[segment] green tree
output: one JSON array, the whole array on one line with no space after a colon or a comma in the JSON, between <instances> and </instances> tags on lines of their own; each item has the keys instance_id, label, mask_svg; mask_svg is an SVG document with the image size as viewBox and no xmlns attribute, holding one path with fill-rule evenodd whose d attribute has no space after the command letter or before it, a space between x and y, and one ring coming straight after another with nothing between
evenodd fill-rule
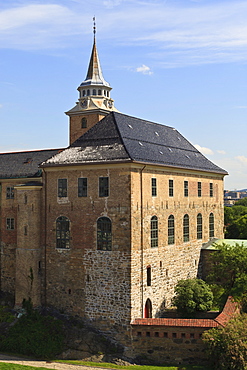
<instances>
[{"instance_id":1,"label":"green tree","mask_svg":"<svg viewBox=\"0 0 247 370\"><path fill-rule=\"evenodd\" d=\"M211 329L203 334L203 340L206 345L206 348L209 356L208 356L214 368L214 369L235 370L247 370L247 314L242 314L244 315L239 315L235 318L229 321L229 323L224 327L215 328Z\"/></svg>"},{"instance_id":2,"label":"green tree","mask_svg":"<svg viewBox=\"0 0 247 370\"><path fill-rule=\"evenodd\" d=\"M232 239L245 239L247 234L244 230L245 220L247 216L247 208L246 206L247 200L245 197L245 199L238 201L234 206L230 207L225 207L224 212L225 237L225 238ZM246 203L241 204L238 203L243 201L244 202Z\"/></svg>"},{"instance_id":3,"label":"green tree","mask_svg":"<svg viewBox=\"0 0 247 370\"><path fill-rule=\"evenodd\" d=\"M203 280L199 279L189 279L185 280L180 280L177 284L175 288L175 296L173 299L172 303L176 306L178 311L182 314L187 315L191 315L199 311L206 311L211 309L213 301L213 294L209 286Z\"/></svg>"},{"instance_id":4,"label":"green tree","mask_svg":"<svg viewBox=\"0 0 247 370\"><path fill-rule=\"evenodd\" d=\"M217 250L213 251L211 255L210 261L211 265L211 272L207 278L207 282L221 286L223 289L223 294L226 296L231 295L236 298L242 299L247 292L247 248L237 243L233 246L224 243L223 245L217 246Z\"/></svg>"}]
</instances>

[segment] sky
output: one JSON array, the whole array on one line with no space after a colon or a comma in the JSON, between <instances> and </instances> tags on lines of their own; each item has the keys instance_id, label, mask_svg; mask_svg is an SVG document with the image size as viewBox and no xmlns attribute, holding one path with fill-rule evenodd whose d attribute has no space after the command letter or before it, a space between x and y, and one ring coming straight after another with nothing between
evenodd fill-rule
<instances>
[{"instance_id":1,"label":"sky","mask_svg":"<svg viewBox=\"0 0 247 370\"><path fill-rule=\"evenodd\" d=\"M97 32L97 46L104 77L112 87L111 97L115 100L115 106L122 113L174 127L204 154L209 159L230 173L225 178L225 189L247 189L247 0L233 0L31 0L0 0L0 152L68 147L68 117L64 113L73 107L78 98L77 88L86 76L93 40L93 25L92 18L96 16Z\"/></svg>"}]
</instances>

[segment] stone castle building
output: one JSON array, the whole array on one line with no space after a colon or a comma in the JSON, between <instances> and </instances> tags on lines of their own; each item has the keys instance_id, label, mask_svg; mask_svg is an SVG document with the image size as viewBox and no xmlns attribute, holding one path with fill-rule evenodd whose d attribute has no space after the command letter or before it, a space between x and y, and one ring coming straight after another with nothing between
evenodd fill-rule
<instances>
[{"instance_id":1,"label":"stone castle building","mask_svg":"<svg viewBox=\"0 0 247 370\"><path fill-rule=\"evenodd\" d=\"M35 306L45 305L54 307L69 314L85 318L94 325L123 343L130 334L130 323L137 318L159 317L163 309L169 306L178 280L197 276L202 245L214 237L223 238L223 178L227 173L207 159L174 128L126 115L118 112L110 95L111 88L103 76L94 39L87 76L78 88L79 98L76 106L67 112L70 122L70 147L63 149L43 150L0 154L0 243L1 247L0 276L1 291L11 293L15 298L15 305L20 306L24 298L31 298Z\"/></svg>"}]
</instances>

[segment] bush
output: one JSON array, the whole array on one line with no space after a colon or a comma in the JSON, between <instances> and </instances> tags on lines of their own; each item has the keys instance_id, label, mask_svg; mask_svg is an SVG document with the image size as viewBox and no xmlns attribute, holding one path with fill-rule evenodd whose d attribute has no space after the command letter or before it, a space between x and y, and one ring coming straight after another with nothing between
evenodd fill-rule
<instances>
[{"instance_id":1,"label":"bush","mask_svg":"<svg viewBox=\"0 0 247 370\"><path fill-rule=\"evenodd\" d=\"M209 357L214 369L235 370L247 370L247 315L243 314L229 321L229 323L224 327L215 328L211 329L203 334L203 340L206 345L207 350Z\"/></svg>"},{"instance_id":2,"label":"bush","mask_svg":"<svg viewBox=\"0 0 247 370\"><path fill-rule=\"evenodd\" d=\"M208 284L206 284L203 280L199 279L189 279L185 280L180 280L177 284L175 288L175 296L171 302L176 306L178 311L182 314L186 315L190 315L201 311L207 311L211 309L213 302L213 294Z\"/></svg>"},{"instance_id":3,"label":"bush","mask_svg":"<svg viewBox=\"0 0 247 370\"><path fill-rule=\"evenodd\" d=\"M50 358L62 352L63 348L63 333L62 322L50 316L43 316L36 311L32 310L31 312L20 317L16 323L9 330L6 336L1 338L0 345L0 350L3 351L12 352L21 354L34 356L38 358Z\"/></svg>"}]
</instances>

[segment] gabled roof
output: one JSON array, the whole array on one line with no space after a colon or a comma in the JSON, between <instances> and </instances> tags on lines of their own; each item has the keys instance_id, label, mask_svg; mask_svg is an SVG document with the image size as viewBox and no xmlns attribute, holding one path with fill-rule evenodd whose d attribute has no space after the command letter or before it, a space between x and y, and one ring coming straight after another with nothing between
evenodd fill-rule
<instances>
[{"instance_id":1,"label":"gabled roof","mask_svg":"<svg viewBox=\"0 0 247 370\"><path fill-rule=\"evenodd\" d=\"M227 172L214 164L203 155L186 139L175 129L171 127L147 121L115 112L111 112L72 144L69 148L51 158L42 165L47 166L51 166L71 164L121 162L131 161L152 164L218 173L226 175Z\"/></svg>"},{"instance_id":2,"label":"gabled roof","mask_svg":"<svg viewBox=\"0 0 247 370\"><path fill-rule=\"evenodd\" d=\"M41 171L39 167L40 164L61 151L61 149L49 149L47 150L40 150L32 151L18 152L4 153L0 154L0 179L26 178L41 177Z\"/></svg>"}]
</instances>

